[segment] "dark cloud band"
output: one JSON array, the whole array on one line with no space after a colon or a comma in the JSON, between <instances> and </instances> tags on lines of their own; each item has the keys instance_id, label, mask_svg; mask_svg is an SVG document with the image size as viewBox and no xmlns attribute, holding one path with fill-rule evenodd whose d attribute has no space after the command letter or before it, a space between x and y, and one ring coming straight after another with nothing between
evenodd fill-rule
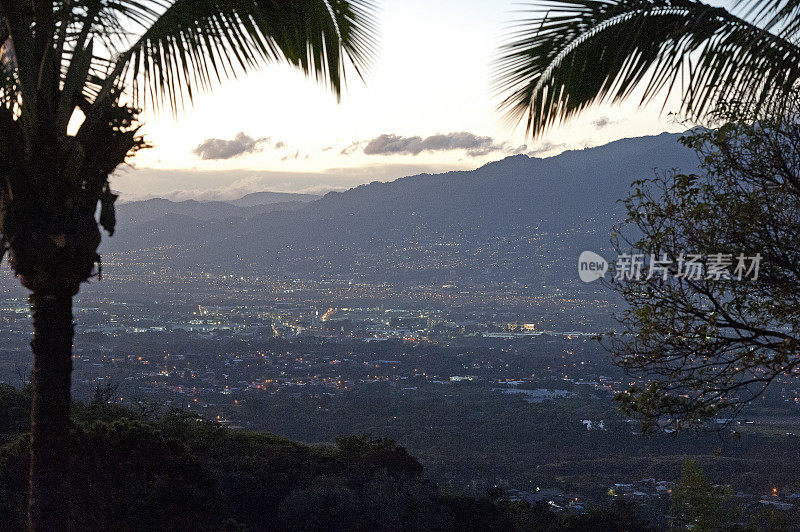
<instances>
[{"instance_id":1,"label":"dark cloud band","mask_svg":"<svg viewBox=\"0 0 800 532\"><path fill-rule=\"evenodd\" d=\"M366 155L417 155L423 152L450 151L455 150L464 150L471 156L478 156L487 154L491 152L504 150L504 146L496 144L492 137L478 136L468 132L455 132L447 134L437 134L425 138L418 136L405 137L392 134L383 134L369 141L363 150Z\"/></svg>"},{"instance_id":2,"label":"dark cloud band","mask_svg":"<svg viewBox=\"0 0 800 532\"><path fill-rule=\"evenodd\" d=\"M267 137L257 139L240 132L231 140L212 138L206 140L196 147L192 152L203 160L222 160L229 159L258 151L261 144L270 141Z\"/></svg>"}]
</instances>

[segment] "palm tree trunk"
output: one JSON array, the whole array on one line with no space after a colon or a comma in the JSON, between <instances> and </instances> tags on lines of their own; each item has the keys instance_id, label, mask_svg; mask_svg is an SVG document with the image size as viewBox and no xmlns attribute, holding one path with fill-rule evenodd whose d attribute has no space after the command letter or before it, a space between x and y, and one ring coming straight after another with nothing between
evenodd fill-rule
<instances>
[{"instance_id":1,"label":"palm tree trunk","mask_svg":"<svg viewBox=\"0 0 800 532\"><path fill-rule=\"evenodd\" d=\"M31 444L29 510L29 528L33 531L60 531L69 529L67 470L69 457L70 399L73 330L72 311L72 296L67 294L54 295L34 293L30 297L34 334L31 344L34 357L33 388L33 398L31 416Z\"/></svg>"}]
</instances>

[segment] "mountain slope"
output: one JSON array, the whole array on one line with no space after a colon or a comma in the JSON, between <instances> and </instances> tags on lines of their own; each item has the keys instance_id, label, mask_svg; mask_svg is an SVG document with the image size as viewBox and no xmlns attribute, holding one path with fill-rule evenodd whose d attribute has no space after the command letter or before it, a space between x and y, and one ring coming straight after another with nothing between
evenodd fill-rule
<instances>
[{"instance_id":1,"label":"mountain slope","mask_svg":"<svg viewBox=\"0 0 800 532\"><path fill-rule=\"evenodd\" d=\"M188 200L176 202L167 199L157 198L120 204L117 208L117 216L122 225L133 226L142 223L146 223L167 216L184 216L202 221L230 218L243 218L268 212L298 209L309 202L320 198L312 195L266 192L260 192L247 195L239 199L230 201L204 201Z\"/></svg>"},{"instance_id":2,"label":"mountain slope","mask_svg":"<svg viewBox=\"0 0 800 532\"><path fill-rule=\"evenodd\" d=\"M298 202L305 203L317 200L321 196L310 194L288 193L265 191L248 194L239 199L228 201L228 203L241 207L250 207L254 206L288 202Z\"/></svg>"},{"instance_id":3,"label":"mountain slope","mask_svg":"<svg viewBox=\"0 0 800 532\"><path fill-rule=\"evenodd\" d=\"M376 182L339 193L334 191L293 211L255 213L250 215L197 221L189 231L185 219L158 218L121 230L108 249L136 249L158 245L177 245L174 260L184 266L210 264L314 275L327 274L403 278L427 281L456 277L495 279L532 278L545 284L565 275L554 270L554 264L583 249L598 249L608 243L608 231L622 214L617 200L628 195L631 182L674 168L691 171L698 165L695 154L678 143L679 134L663 134L656 136L624 139L594 148L566 152L543 160L519 155L488 164L475 170L410 176L387 183Z\"/></svg>"}]
</instances>

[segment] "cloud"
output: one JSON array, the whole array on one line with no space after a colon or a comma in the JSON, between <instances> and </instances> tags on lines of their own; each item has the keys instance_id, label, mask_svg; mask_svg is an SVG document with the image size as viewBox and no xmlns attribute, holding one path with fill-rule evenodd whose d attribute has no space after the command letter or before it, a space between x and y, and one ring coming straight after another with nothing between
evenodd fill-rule
<instances>
[{"instance_id":1,"label":"cloud","mask_svg":"<svg viewBox=\"0 0 800 532\"><path fill-rule=\"evenodd\" d=\"M530 156L534 156L560 150L566 147L565 143L542 142L532 149L526 144L518 145L505 141L501 142L489 136L480 136L467 132L455 132L447 134L439 134L426 137L416 136L405 137L393 134L384 134L370 140L355 141L341 150L341 155L349 155L363 148L363 153L367 155L405 155L416 156L423 152L434 152L464 150L469 157L478 157L488 155L493 153L509 155L524 154Z\"/></svg>"},{"instance_id":2,"label":"cloud","mask_svg":"<svg viewBox=\"0 0 800 532\"><path fill-rule=\"evenodd\" d=\"M256 139L240 132L231 140L212 138L207 139L195 148L192 152L203 160L219 160L230 159L245 154L253 153L259 150L261 144L268 142L270 139L265 137Z\"/></svg>"},{"instance_id":3,"label":"cloud","mask_svg":"<svg viewBox=\"0 0 800 532\"><path fill-rule=\"evenodd\" d=\"M542 141L535 148L531 148L525 143L514 148L510 148L505 149L505 153L512 155L517 155L522 154L530 157L545 154L566 148L566 143L554 143L550 141Z\"/></svg>"},{"instance_id":4,"label":"cloud","mask_svg":"<svg viewBox=\"0 0 800 532\"><path fill-rule=\"evenodd\" d=\"M607 116L604 116L599 118L592 121L591 124L597 129L602 129L610 125L618 123L618 121L614 120Z\"/></svg>"},{"instance_id":5,"label":"cloud","mask_svg":"<svg viewBox=\"0 0 800 532\"><path fill-rule=\"evenodd\" d=\"M366 141L354 141L349 145L343 148L340 153L342 155L349 155L353 153L359 149L362 145L366 143Z\"/></svg>"},{"instance_id":6,"label":"cloud","mask_svg":"<svg viewBox=\"0 0 800 532\"><path fill-rule=\"evenodd\" d=\"M418 155L423 152L449 151L456 150L465 150L467 154L474 157L505 149L504 144L497 144L492 137L480 136L467 132L455 132L447 134L437 134L425 138L418 136L405 137L392 134L383 134L367 142L366 146L363 151L367 155ZM352 150L352 145L344 150Z\"/></svg>"},{"instance_id":7,"label":"cloud","mask_svg":"<svg viewBox=\"0 0 800 532\"><path fill-rule=\"evenodd\" d=\"M566 147L566 143L555 143L548 141L543 141L534 149L527 151L526 154L531 155L538 155L550 152L561 149Z\"/></svg>"}]
</instances>

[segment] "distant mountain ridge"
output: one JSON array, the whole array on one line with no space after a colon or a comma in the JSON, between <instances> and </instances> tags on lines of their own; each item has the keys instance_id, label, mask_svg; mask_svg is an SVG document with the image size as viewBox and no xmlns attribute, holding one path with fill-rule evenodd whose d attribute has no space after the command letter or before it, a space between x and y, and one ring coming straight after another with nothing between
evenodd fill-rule
<instances>
[{"instance_id":1,"label":"distant mountain ridge","mask_svg":"<svg viewBox=\"0 0 800 532\"><path fill-rule=\"evenodd\" d=\"M261 191L248 194L238 199L227 201L227 203L241 207L250 207L260 205L290 202L309 202L318 200L321 196L313 194L293 193L265 191Z\"/></svg>"},{"instance_id":2,"label":"distant mountain ridge","mask_svg":"<svg viewBox=\"0 0 800 532\"><path fill-rule=\"evenodd\" d=\"M234 217L248 217L253 215L276 210L290 210L301 207L303 204L320 199L319 195L262 191L248 194L240 198L226 201L202 201L194 200L174 201L163 198L155 198L119 204L117 210L117 215L121 222L132 225L149 222L162 217L173 215L184 216L198 220L207 220L222 219Z\"/></svg>"},{"instance_id":3,"label":"distant mountain ridge","mask_svg":"<svg viewBox=\"0 0 800 532\"><path fill-rule=\"evenodd\" d=\"M664 133L656 136L622 139L599 147L568 151L550 158L533 158L520 154L487 164L475 170L410 176L390 182L374 182L342 192L330 192L318 200L299 204L275 204L262 211L232 211L215 203L200 204L205 217L174 211L168 215L155 216L156 209L141 204L124 213L128 220L138 217L136 224L121 223L118 236L107 240L108 250L127 250L166 245L175 246L174 261L183 267L206 264L285 272L300 275L346 275L426 281L450 278L500 280L520 277L545 284L574 275L571 268L562 275L556 263L571 264L581 249L597 249L608 245L609 230L623 215L618 199L628 196L632 181L653 176L655 172L673 169L695 171L698 157L678 142L680 134Z\"/></svg>"}]
</instances>

